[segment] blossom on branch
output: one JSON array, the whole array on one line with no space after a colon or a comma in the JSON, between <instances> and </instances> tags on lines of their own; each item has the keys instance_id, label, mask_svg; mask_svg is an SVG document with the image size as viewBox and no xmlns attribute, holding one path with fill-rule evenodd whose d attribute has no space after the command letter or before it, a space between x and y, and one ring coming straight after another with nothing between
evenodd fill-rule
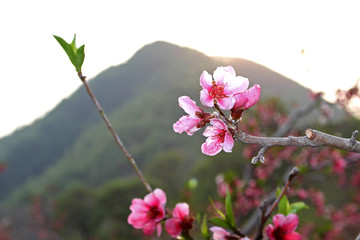
<instances>
[{"instance_id":1,"label":"blossom on branch","mask_svg":"<svg viewBox=\"0 0 360 240\"><path fill-rule=\"evenodd\" d=\"M178 102L179 100L179 106L184 109L185 112L189 114L190 115L183 116L175 123L173 125L173 130L178 133L187 132L188 135L191 135L198 130L203 127L209 122L209 117L210 119L211 115L212 114L206 113L196 105L195 101L193 101L190 97L186 96L181 96L183 97L179 97Z\"/></svg>"},{"instance_id":2,"label":"blossom on branch","mask_svg":"<svg viewBox=\"0 0 360 240\"><path fill-rule=\"evenodd\" d=\"M153 192L146 195L143 200L138 198L133 199L130 207L131 213L128 218L128 223L137 229L143 229L143 233L146 235L150 235L154 233L155 229L157 230L157 235L160 236L162 228L160 222L165 216L165 208L164 206L166 202L166 195L162 190L157 188Z\"/></svg>"},{"instance_id":3,"label":"blossom on branch","mask_svg":"<svg viewBox=\"0 0 360 240\"><path fill-rule=\"evenodd\" d=\"M190 215L189 206L187 203L178 203L173 210L173 218L169 219L165 222L165 228L169 235L173 237L177 237L184 231L189 231L193 226L194 217Z\"/></svg>"},{"instance_id":4,"label":"blossom on branch","mask_svg":"<svg viewBox=\"0 0 360 240\"><path fill-rule=\"evenodd\" d=\"M248 79L240 76L236 76L235 70L230 66L226 67L219 67L214 71L213 78L207 71L203 71L202 75L200 77L200 84L203 89L200 93L200 99L203 105L209 107L214 107L216 103L220 108L224 110L228 110L232 109L235 103L234 95L238 93L244 92L248 87L249 83Z\"/></svg>"},{"instance_id":5,"label":"blossom on branch","mask_svg":"<svg viewBox=\"0 0 360 240\"><path fill-rule=\"evenodd\" d=\"M299 220L297 215L295 214L290 214L285 217L283 214L276 214L273 218L274 227L271 223L266 227L265 231L270 240L301 240L301 237L299 233L295 232L295 230L297 227Z\"/></svg>"},{"instance_id":6,"label":"blossom on branch","mask_svg":"<svg viewBox=\"0 0 360 240\"><path fill-rule=\"evenodd\" d=\"M235 104L231 110L231 114L234 119L239 119L241 116L243 111L246 110L251 107L258 102L261 93L261 89L260 85L256 84L254 86L241 93L235 94Z\"/></svg>"},{"instance_id":7,"label":"blossom on branch","mask_svg":"<svg viewBox=\"0 0 360 240\"><path fill-rule=\"evenodd\" d=\"M218 119L211 119L210 122L212 126L208 126L205 130L203 134L206 138L207 136L206 142L202 144L201 149L204 154L208 155L213 156L220 152L222 149L226 152L232 152L232 149L234 145L234 141L233 138L224 122Z\"/></svg>"},{"instance_id":8,"label":"blossom on branch","mask_svg":"<svg viewBox=\"0 0 360 240\"><path fill-rule=\"evenodd\" d=\"M242 238L239 237L231 234L227 231L224 229L220 227L215 226L210 228L210 229L213 233L213 240L246 240L250 240L250 239L246 237Z\"/></svg>"}]
</instances>

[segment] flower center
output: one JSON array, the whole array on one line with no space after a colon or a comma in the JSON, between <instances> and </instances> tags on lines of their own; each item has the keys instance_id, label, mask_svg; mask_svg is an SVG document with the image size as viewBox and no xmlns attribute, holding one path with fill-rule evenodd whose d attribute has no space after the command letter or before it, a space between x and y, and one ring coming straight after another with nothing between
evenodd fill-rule
<instances>
[{"instance_id":1,"label":"flower center","mask_svg":"<svg viewBox=\"0 0 360 240\"><path fill-rule=\"evenodd\" d=\"M161 213L161 211L159 211L158 207L154 206L152 207L151 207L147 213L147 217L151 219L156 219Z\"/></svg>"},{"instance_id":2,"label":"flower center","mask_svg":"<svg viewBox=\"0 0 360 240\"><path fill-rule=\"evenodd\" d=\"M209 92L210 96L214 99L220 99L228 97L228 96L224 94L224 85L217 85L214 81Z\"/></svg>"},{"instance_id":3,"label":"flower center","mask_svg":"<svg viewBox=\"0 0 360 240\"><path fill-rule=\"evenodd\" d=\"M183 231L187 231L191 229L192 229L193 225L194 217L192 216L185 216L182 220L181 224L181 228Z\"/></svg>"},{"instance_id":4,"label":"flower center","mask_svg":"<svg viewBox=\"0 0 360 240\"><path fill-rule=\"evenodd\" d=\"M279 227L275 229L274 228L273 235L274 236L276 240L281 240L285 239L286 235L286 234L282 228L280 227Z\"/></svg>"},{"instance_id":5,"label":"flower center","mask_svg":"<svg viewBox=\"0 0 360 240\"><path fill-rule=\"evenodd\" d=\"M225 133L225 131L221 131L221 132L217 134L217 136L220 140L221 138L223 143L224 142L225 136L226 131Z\"/></svg>"}]
</instances>

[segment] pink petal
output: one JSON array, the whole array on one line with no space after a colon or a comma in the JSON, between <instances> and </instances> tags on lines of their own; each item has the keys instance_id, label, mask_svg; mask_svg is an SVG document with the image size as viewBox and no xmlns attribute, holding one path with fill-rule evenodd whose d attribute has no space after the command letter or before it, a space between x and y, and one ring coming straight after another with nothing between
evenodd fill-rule
<instances>
[{"instance_id":1,"label":"pink petal","mask_svg":"<svg viewBox=\"0 0 360 240\"><path fill-rule=\"evenodd\" d=\"M212 137L208 137L205 143L203 143L201 147L202 153L206 154L207 155L213 156L220 152L222 148L221 149L220 141L219 143L218 138Z\"/></svg>"},{"instance_id":2,"label":"pink petal","mask_svg":"<svg viewBox=\"0 0 360 240\"><path fill-rule=\"evenodd\" d=\"M132 200L132 205L130 206L130 210L133 212L147 212L149 210L149 206L145 204L145 203L142 199L136 198Z\"/></svg>"},{"instance_id":3,"label":"pink petal","mask_svg":"<svg viewBox=\"0 0 360 240\"><path fill-rule=\"evenodd\" d=\"M231 97L227 97L219 99L217 99L217 102L220 108L224 110L228 110L232 109L235 103L236 102L234 97L232 95Z\"/></svg>"},{"instance_id":4,"label":"pink petal","mask_svg":"<svg viewBox=\"0 0 360 240\"><path fill-rule=\"evenodd\" d=\"M296 232L292 232L292 233L286 235L284 239L285 240L301 240L301 238L300 234Z\"/></svg>"},{"instance_id":5,"label":"pink petal","mask_svg":"<svg viewBox=\"0 0 360 240\"><path fill-rule=\"evenodd\" d=\"M282 225L282 229L287 233L289 233L294 232L297 227L299 220L297 215L295 214L290 214L288 215L287 215Z\"/></svg>"},{"instance_id":6,"label":"pink petal","mask_svg":"<svg viewBox=\"0 0 360 240\"><path fill-rule=\"evenodd\" d=\"M189 205L186 203L178 203L173 210L173 217L182 220L184 217L189 215Z\"/></svg>"},{"instance_id":7,"label":"pink petal","mask_svg":"<svg viewBox=\"0 0 360 240\"><path fill-rule=\"evenodd\" d=\"M226 236L228 236L231 234L224 229L220 227L214 226L215 227L211 227L210 230L211 231L213 232L213 240L224 240Z\"/></svg>"},{"instance_id":8,"label":"pink petal","mask_svg":"<svg viewBox=\"0 0 360 240\"><path fill-rule=\"evenodd\" d=\"M213 125L213 127L223 130L227 130L227 128L225 124L222 120L215 118L214 118L210 120L211 125Z\"/></svg>"},{"instance_id":9,"label":"pink petal","mask_svg":"<svg viewBox=\"0 0 360 240\"><path fill-rule=\"evenodd\" d=\"M223 145L223 150L226 152L232 152L232 149L234 145L234 141L232 136L227 132L225 133L225 137Z\"/></svg>"},{"instance_id":10,"label":"pink petal","mask_svg":"<svg viewBox=\"0 0 360 240\"><path fill-rule=\"evenodd\" d=\"M251 107L255 104L256 104L260 97L261 91L260 85L257 84L255 85L243 93L236 94L235 97L236 102L234 106L234 109L238 109L240 108L247 109Z\"/></svg>"},{"instance_id":11,"label":"pink petal","mask_svg":"<svg viewBox=\"0 0 360 240\"><path fill-rule=\"evenodd\" d=\"M162 228L161 223L157 223L156 226L157 235L159 238L162 232Z\"/></svg>"},{"instance_id":12,"label":"pink petal","mask_svg":"<svg viewBox=\"0 0 360 240\"><path fill-rule=\"evenodd\" d=\"M147 205L152 206L158 206L160 205L160 201L159 200L154 193L150 193L148 194L144 197L144 201Z\"/></svg>"},{"instance_id":13,"label":"pink petal","mask_svg":"<svg viewBox=\"0 0 360 240\"><path fill-rule=\"evenodd\" d=\"M231 95L239 93L246 91L249 85L249 80L246 78L239 76L235 77L231 78L233 79L226 79L226 84L224 88L224 93L228 95Z\"/></svg>"},{"instance_id":14,"label":"pink petal","mask_svg":"<svg viewBox=\"0 0 360 240\"><path fill-rule=\"evenodd\" d=\"M225 84L228 79L230 79L235 78L236 74L234 69L230 66L226 67L219 67L214 71L213 75L215 83L218 84L222 85Z\"/></svg>"},{"instance_id":15,"label":"pink petal","mask_svg":"<svg viewBox=\"0 0 360 240\"><path fill-rule=\"evenodd\" d=\"M269 239L273 239L273 235L274 227L272 224L270 224L265 228L265 232Z\"/></svg>"},{"instance_id":16,"label":"pink petal","mask_svg":"<svg viewBox=\"0 0 360 240\"><path fill-rule=\"evenodd\" d=\"M220 129L213 126L208 126L207 128L206 126L205 132L204 130L203 136L208 137L212 137L216 136L224 131Z\"/></svg>"},{"instance_id":17,"label":"pink petal","mask_svg":"<svg viewBox=\"0 0 360 240\"><path fill-rule=\"evenodd\" d=\"M181 221L180 220L175 218L171 218L165 222L165 228L169 235L173 237L176 237L180 235L182 231L181 225Z\"/></svg>"},{"instance_id":18,"label":"pink petal","mask_svg":"<svg viewBox=\"0 0 360 240\"><path fill-rule=\"evenodd\" d=\"M128 218L127 220L129 224L133 226L134 228L139 229L143 228L144 224L146 224L149 220L148 216L147 218L147 213L131 213Z\"/></svg>"},{"instance_id":19,"label":"pink petal","mask_svg":"<svg viewBox=\"0 0 360 240\"><path fill-rule=\"evenodd\" d=\"M203 88L204 89L210 89L212 85L212 77L208 72L204 70L200 77L200 84Z\"/></svg>"},{"instance_id":20,"label":"pink petal","mask_svg":"<svg viewBox=\"0 0 360 240\"><path fill-rule=\"evenodd\" d=\"M285 220L285 216L282 214L276 214L273 218L274 227L277 228L282 226Z\"/></svg>"},{"instance_id":21,"label":"pink petal","mask_svg":"<svg viewBox=\"0 0 360 240\"><path fill-rule=\"evenodd\" d=\"M150 221L146 223L143 228L143 233L146 235L150 235L154 233L156 226L156 225L155 221Z\"/></svg>"},{"instance_id":22,"label":"pink petal","mask_svg":"<svg viewBox=\"0 0 360 240\"><path fill-rule=\"evenodd\" d=\"M165 192L162 190L158 188L156 188L153 192L154 194L159 200L162 205L166 204L167 199L166 196Z\"/></svg>"},{"instance_id":23,"label":"pink petal","mask_svg":"<svg viewBox=\"0 0 360 240\"><path fill-rule=\"evenodd\" d=\"M178 102L179 102L179 106L184 109L185 112L194 117L196 112L200 112L202 111L198 106L197 108L196 102L191 99L190 97L186 96L181 96L183 97L179 97Z\"/></svg>"},{"instance_id":24,"label":"pink petal","mask_svg":"<svg viewBox=\"0 0 360 240\"><path fill-rule=\"evenodd\" d=\"M206 89L204 89L200 91L200 100L203 105L209 107L214 107L214 100L210 95L208 90Z\"/></svg>"},{"instance_id":25,"label":"pink petal","mask_svg":"<svg viewBox=\"0 0 360 240\"><path fill-rule=\"evenodd\" d=\"M187 132L188 135L193 135L193 133L200 129L195 126L201 121L201 119L187 115L180 118L177 122L173 124L173 130L178 133Z\"/></svg>"}]
</instances>

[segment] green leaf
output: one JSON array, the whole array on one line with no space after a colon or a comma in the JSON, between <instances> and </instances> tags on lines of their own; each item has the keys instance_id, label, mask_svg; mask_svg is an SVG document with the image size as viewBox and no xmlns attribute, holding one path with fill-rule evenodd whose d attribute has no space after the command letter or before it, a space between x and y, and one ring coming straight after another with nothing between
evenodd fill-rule
<instances>
[{"instance_id":1,"label":"green leaf","mask_svg":"<svg viewBox=\"0 0 360 240\"><path fill-rule=\"evenodd\" d=\"M71 62L74 66L75 67L77 72L81 72L81 68L85 57L84 49L85 45L83 45L78 48L76 48L76 35L75 33L73 40L70 44L60 37L55 35L53 35L54 37L62 47L66 53L69 58Z\"/></svg>"},{"instance_id":2,"label":"green leaf","mask_svg":"<svg viewBox=\"0 0 360 240\"><path fill-rule=\"evenodd\" d=\"M231 227L228 222L223 219L215 217L210 219L209 218L209 222L213 224L214 225L219 226L225 228L232 229L232 225Z\"/></svg>"},{"instance_id":3,"label":"green leaf","mask_svg":"<svg viewBox=\"0 0 360 240\"><path fill-rule=\"evenodd\" d=\"M79 47L76 52L76 65L75 65L77 72L81 72L81 68L84 61L85 56L84 49L85 45L83 45Z\"/></svg>"},{"instance_id":4,"label":"green leaf","mask_svg":"<svg viewBox=\"0 0 360 240\"><path fill-rule=\"evenodd\" d=\"M232 228L236 228L235 219L234 217L232 205L230 192L227 189L227 192L225 200L226 217L226 219Z\"/></svg>"},{"instance_id":5,"label":"green leaf","mask_svg":"<svg viewBox=\"0 0 360 240\"><path fill-rule=\"evenodd\" d=\"M303 202L294 202L296 203L292 203L289 208L289 213L296 213L300 211L301 210L310 208Z\"/></svg>"},{"instance_id":6,"label":"green leaf","mask_svg":"<svg viewBox=\"0 0 360 240\"><path fill-rule=\"evenodd\" d=\"M287 215L288 215L290 209L290 205L288 200L285 194L280 200L279 202L278 209L278 213L283 214L286 216Z\"/></svg>"},{"instance_id":7,"label":"green leaf","mask_svg":"<svg viewBox=\"0 0 360 240\"><path fill-rule=\"evenodd\" d=\"M217 207L216 207L211 198L210 197L210 201L212 205L218 214L224 219L226 219L225 213L224 215Z\"/></svg>"},{"instance_id":8,"label":"green leaf","mask_svg":"<svg viewBox=\"0 0 360 240\"><path fill-rule=\"evenodd\" d=\"M210 240L210 235L207 225L207 216L205 213L201 224L201 231L202 235L205 240Z\"/></svg>"}]
</instances>

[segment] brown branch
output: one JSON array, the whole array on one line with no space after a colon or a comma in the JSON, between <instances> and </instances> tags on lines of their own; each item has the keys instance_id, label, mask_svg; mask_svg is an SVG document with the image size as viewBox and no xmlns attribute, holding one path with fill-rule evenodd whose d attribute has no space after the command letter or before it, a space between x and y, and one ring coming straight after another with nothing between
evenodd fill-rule
<instances>
[{"instance_id":1,"label":"brown branch","mask_svg":"<svg viewBox=\"0 0 360 240\"><path fill-rule=\"evenodd\" d=\"M148 192L151 193L152 189L150 185L146 179L137 165L134 159L125 146L122 141L113 128L110 121L104 111L94 94L87 82L85 75L84 77L80 71L78 75L80 79L84 85L88 94L99 112L107 127L111 133L116 143L124 154L137 174L141 182L145 187Z\"/></svg>"},{"instance_id":2,"label":"brown branch","mask_svg":"<svg viewBox=\"0 0 360 240\"><path fill-rule=\"evenodd\" d=\"M324 133L316 130L310 129L306 129L305 134L307 136L294 137L296 136L280 137L260 137L251 135L241 131L237 130L234 135L234 139L237 141L248 144L254 144L262 146L262 147L257 156L253 158L252 163L255 163L259 161L264 161L264 156L265 151L274 146L286 146L309 147L319 147L324 146L346 150L346 151L360 153L360 142L355 139L359 131L354 131L351 138L347 139Z\"/></svg>"}]
</instances>

